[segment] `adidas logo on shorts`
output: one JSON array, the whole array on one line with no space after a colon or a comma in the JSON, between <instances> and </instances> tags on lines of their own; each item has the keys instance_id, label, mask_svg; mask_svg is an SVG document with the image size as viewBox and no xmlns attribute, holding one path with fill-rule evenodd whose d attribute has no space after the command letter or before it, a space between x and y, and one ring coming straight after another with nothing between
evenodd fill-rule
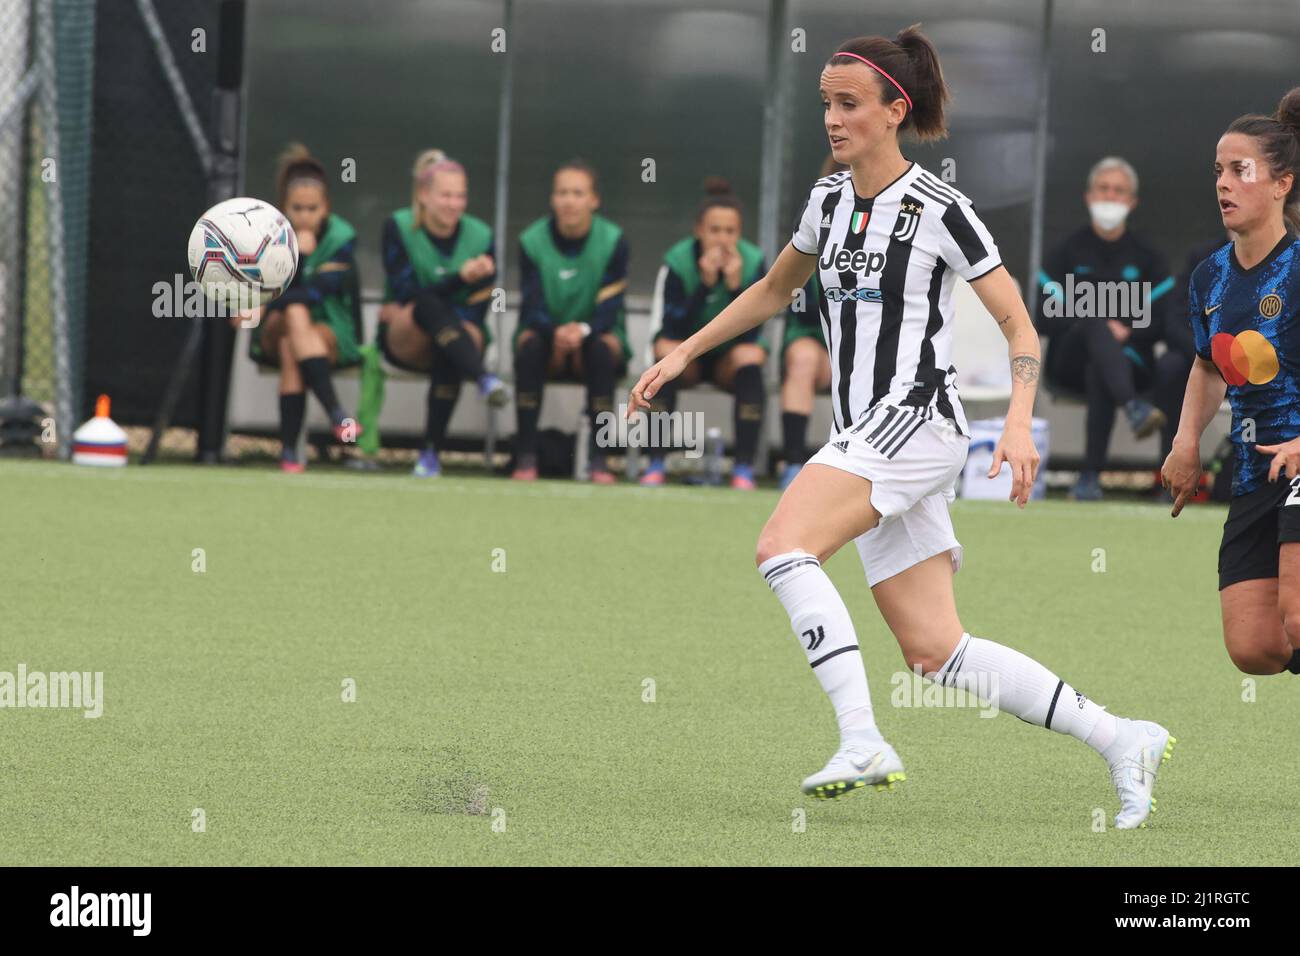
<instances>
[{"instance_id":1,"label":"adidas logo on shorts","mask_svg":"<svg viewBox=\"0 0 1300 956\"><path fill-rule=\"evenodd\" d=\"M863 436L864 441L888 459L893 459L912 436L921 428L925 420L914 412L890 406L878 406L870 411L863 421L850 430L854 434L860 433L868 424L876 424L875 428Z\"/></svg>"}]
</instances>

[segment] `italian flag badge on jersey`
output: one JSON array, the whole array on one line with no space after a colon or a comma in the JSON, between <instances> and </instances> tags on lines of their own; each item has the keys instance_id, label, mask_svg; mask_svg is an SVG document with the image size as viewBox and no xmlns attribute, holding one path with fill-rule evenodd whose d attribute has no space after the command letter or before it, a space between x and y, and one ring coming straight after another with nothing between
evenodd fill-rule
<instances>
[{"instance_id":1,"label":"italian flag badge on jersey","mask_svg":"<svg viewBox=\"0 0 1300 956\"><path fill-rule=\"evenodd\" d=\"M852 214L850 225L850 229L853 234L859 234L863 232L866 227L868 221L869 213L865 211L857 211Z\"/></svg>"}]
</instances>

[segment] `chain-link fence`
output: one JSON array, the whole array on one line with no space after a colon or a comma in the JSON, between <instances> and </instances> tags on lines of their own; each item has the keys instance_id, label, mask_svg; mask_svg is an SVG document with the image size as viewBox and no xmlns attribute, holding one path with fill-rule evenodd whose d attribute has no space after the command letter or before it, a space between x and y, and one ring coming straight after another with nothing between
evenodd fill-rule
<instances>
[{"instance_id":1,"label":"chain-link fence","mask_svg":"<svg viewBox=\"0 0 1300 956\"><path fill-rule=\"evenodd\" d=\"M77 391L83 354L92 80L95 13L95 0L0 0L0 448L67 453L81 398Z\"/></svg>"}]
</instances>

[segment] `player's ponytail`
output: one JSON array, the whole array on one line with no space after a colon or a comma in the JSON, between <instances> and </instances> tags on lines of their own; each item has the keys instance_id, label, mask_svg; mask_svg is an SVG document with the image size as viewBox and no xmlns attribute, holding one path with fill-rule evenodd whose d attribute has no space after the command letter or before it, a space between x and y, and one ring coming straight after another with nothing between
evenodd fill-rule
<instances>
[{"instance_id":1,"label":"player's ponytail","mask_svg":"<svg viewBox=\"0 0 1300 956\"><path fill-rule=\"evenodd\" d=\"M900 135L906 133L921 141L937 140L946 136L946 105L950 98L937 53L931 42L920 31L919 24L914 24L900 32L894 40L878 36L862 36L845 42L827 62L827 66L843 66L857 61L876 72L882 104L887 105L901 98L908 102L908 110L899 128Z\"/></svg>"},{"instance_id":2,"label":"player's ponytail","mask_svg":"<svg viewBox=\"0 0 1300 956\"><path fill-rule=\"evenodd\" d=\"M1283 215L1288 231L1293 235L1300 234L1300 87L1295 87L1283 96L1275 113L1271 116L1252 114L1239 117L1230 124L1225 133L1238 133L1255 138L1268 165L1271 177L1276 179L1288 173L1292 175L1292 184L1283 202Z\"/></svg>"},{"instance_id":3,"label":"player's ponytail","mask_svg":"<svg viewBox=\"0 0 1300 956\"><path fill-rule=\"evenodd\" d=\"M717 207L732 209L743 218L743 211L739 200L735 195L728 180L718 176L710 176L705 179L704 186L705 195L701 200L697 208L695 220L697 224L701 221L708 210Z\"/></svg>"},{"instance_id":4,"label":"player's ponytail","mask_svg":"<svg viewBox=\"0 0 1300 956\"><path fill-rule=\"evenodd\" d=\"M276 181L277 185L278 208L282 210L286 207L288 192L292 187L304 182L311 182L317 184L328 200L328 183L324 167L302 143L291 143L281 155L279 161Z\"/></svg>"},{"instance_id":5,"label":"player's ponytail","mask_svg":"<svg viewBox=\"0 0 1300 956\"><path fill-rule=\"evenodd\" d=\"M1285 94L1279 104L1276 114L1277 121L1290 132L1295 147L1289 169L1293 175L1293 183L1285 202L1283 212L1289 231L1294 235L1300 234L1300 87L1295 87Z\"/></svg>"},{"instance_id":6,"label":"player's ponytail","mask_svg":"<svg viewBox=\"0 0 1300 956\"><path fill-rule=\"evenodd\" d=\"M909 92L915 105L909 116L913 135L923 141L941 139L947 135L946 120L946 105L950 97L943 75L937 52L932 43L920 31L920 24L915 24L898 33L895 42L906 54L910 61L912 70L912 87ZM910 128L906 121L901 129Z\"/></svg>"}]
</instances>

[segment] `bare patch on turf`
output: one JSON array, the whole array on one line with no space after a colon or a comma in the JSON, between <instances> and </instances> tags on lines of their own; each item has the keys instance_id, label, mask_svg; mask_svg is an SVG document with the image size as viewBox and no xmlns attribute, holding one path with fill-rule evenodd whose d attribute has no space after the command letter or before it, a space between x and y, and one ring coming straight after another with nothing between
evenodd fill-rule
<instances>
[{"instance_id":1,"label":"bare patch on turf","mask_svg":"<svg viewBox=\"0 0 1300 956\"><path fill-rule=\"evenodd\" d=\"M442 748L424 754L424 766L408 787L405 801L406 809L425 814L474 815L486 815L488 811L489 788L486 783L469 765L462 751L454 748Z\"/></svg>"}]
</instances>

